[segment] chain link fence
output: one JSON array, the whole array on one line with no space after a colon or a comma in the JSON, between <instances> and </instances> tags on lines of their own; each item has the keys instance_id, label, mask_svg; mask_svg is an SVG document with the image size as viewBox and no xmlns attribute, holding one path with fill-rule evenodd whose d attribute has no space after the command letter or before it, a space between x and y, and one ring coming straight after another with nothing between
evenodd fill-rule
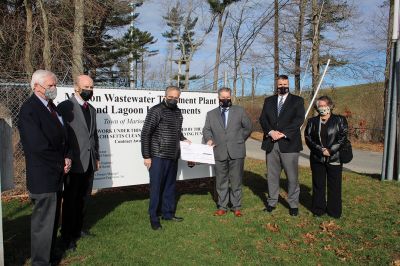
<instances>
[{"instance_id":1,"label":"chain link fence","mask_svg":"<svg viewBox=\"0 0 400 266\"><path fill-rule=\"evenodd\" d=\"M25 160L24 156L17 126L18 122L18 114L21 106L25 101L31 94L32 92L28 84L22 84L4 83L0 85L0 119L11 121L12 131L13 162L13 168L14 180L15 188L11 191L4 192L6 194L10 193L15 194L21 194L25 193L26 189L26 179Z\"/></svg>"}]
</instances>

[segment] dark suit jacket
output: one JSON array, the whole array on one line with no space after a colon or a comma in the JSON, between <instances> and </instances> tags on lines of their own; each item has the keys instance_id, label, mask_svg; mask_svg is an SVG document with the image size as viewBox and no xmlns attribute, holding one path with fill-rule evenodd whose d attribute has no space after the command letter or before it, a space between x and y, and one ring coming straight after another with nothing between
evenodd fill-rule
<instances>
[{"instance_id":1,"label":"dark suit jacket","mask_svg":"<svg viewBox=\"0 0 400 266\"><path fill-rule=\"evenodd\" d=\"M205 125L203 129L203 138L204 142L211 140L215 143L214 154L215 159L220 161L228 159L228 157L235 159L244 158L246 155L246 151L245 142L251 133L252 125L251 121L242 107L234 105L229 108L227 128L224 127L221 115L220 106L208 112L206 118Z\"/></svg>"},{"instance_id":2,"label":"dark suit jacket","mask_svg":"<svg viewBox=\"0 0 400 266\"><path fill-rule=\"evenodd\" d=\"M72 156L72 166L70 172L73 173L85 173L88 168L90 160L92 164L93 170L96 170L96 160L99 160L99 145L96 118L96 111L94 107L89 104L90 117L91 119L90 126L88 127L81 107L75 97L71 97L70 99L63 102L58 105L58 108L63 118L67 123L69 143L68 141L69 152Z\"/></svg>"},{"instance_id":3,"label":"dark suit jacket","mask_svg":"<svg viewBox=\"0 0 400 266\"><path fill-rule=\"evenodd\" d=\"M34 93L22 106L20 110L18 124L22 146L24 151L26 163L26 167L27 187L29 192L35 194L48 193L62 190L62 181L65 159L67 156L67 136L66 129L57 118L53 117L49 111Z\"/></svg>"},{"instance_id":4,"label":"dark suit jacket","mask_svg":"<svg viewBox=\"0 0 400 266\"><path fill-rule=\"evenodd\" d=\"M264 132L262 147L268 153L272 150L274 142L268 134L271 130L276 130L281 132L287 136L278 141L280 151L284 153L295 152L300 152L302 149L302 145L300 128L304 121L305 111L303 98L289 93L285 101L279 116L277 115L278 95L271 96L265 99L263 109L259 120Z\"/></svg>"}]
</instances>

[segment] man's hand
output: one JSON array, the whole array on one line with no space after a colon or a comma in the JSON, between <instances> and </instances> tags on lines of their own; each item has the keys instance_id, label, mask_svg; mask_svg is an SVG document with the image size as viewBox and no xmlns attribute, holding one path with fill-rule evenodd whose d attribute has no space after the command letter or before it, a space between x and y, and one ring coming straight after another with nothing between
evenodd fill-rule
<instances>
[{"instance_id":1,"label":"man's hand","mask_svg":"<svg viewBox=\"0 0 400 266\"><path fill-rule=\"evenodd\" d=\"M183 141L187 143L189 144L193 143L188 139L187 139Z\"/></svg>"},{"instance_id":2,"label":"man's hand","mask_svg":"<svg viewBox=\"0 0 400 266\"><path fill-rule=\"evenodd\" d=\"M324 148L321 150L323 151L323 155L327 157L330 157L330 154L328 149Z\"/></svg>"},{"instance_id":3,"label":"man's hand","mask_svg":"<svg viewBox=\"0 0 400 266\"><path fill-rule=\"evenodd\" d=\"M212 139L208 140L206 144L209 146L213 146L211 147L215 146L212 140L210 140Z\"/></svg>"},{"instance_id":4,"label":"man's hand","mask_svg":"<svg viewBox=\"0 0 400 266\"><path fill-rule=\"evenodd\" d=\"M271 138L275 141L279 140L280 139L285 137L286 136L282 133L278 131L272 130L270 133Z\"/></svg>"},{"instance_id":5,"label":"man's hand","mask_svg":"<svg viewBox=\"0 0 400 266\"><path fill-rule=\"evenodd\" d=\"M72 160L68 158L65 158L64 173L65 174L66 174L70 171L72 163Z\"/></svg>"},{"instance_id":6,"label":"man's hand","mask_svg":"<svg viewBox=\"0 0 400 266\"><path fill-rule=\"evenodd\" d=\"M98 171L100 168L100 160L96 160L96 170L94 171Z\"/></svg>"},{"instance_id":7,"label":"man's hand","mask_svg":"<svg viewBox=\"0 0 400 266\"><path fill-rule=\"evenodd\" d=\"M144 164L148 170L149 170L149 169L151 166L152 161L150 157L149 159L144 159Z\"/></svg>"}]
</instances>

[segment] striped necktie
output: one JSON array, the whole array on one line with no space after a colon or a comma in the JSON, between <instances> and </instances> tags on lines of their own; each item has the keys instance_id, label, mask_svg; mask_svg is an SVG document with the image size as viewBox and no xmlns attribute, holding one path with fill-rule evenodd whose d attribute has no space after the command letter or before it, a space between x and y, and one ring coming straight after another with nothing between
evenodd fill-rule
<instances>
[{"instance_id":1,"label":"striped necktie","mask_svg":"<svg viewBox=\"0 0 400 266\"><path fill-rule=\"evenodd\" d=\"M278 105L278 111L277 109L278 113L278 117L280 113L283 105L283 96L280 96L280 99Z\"/></svg>"}]
</instances>

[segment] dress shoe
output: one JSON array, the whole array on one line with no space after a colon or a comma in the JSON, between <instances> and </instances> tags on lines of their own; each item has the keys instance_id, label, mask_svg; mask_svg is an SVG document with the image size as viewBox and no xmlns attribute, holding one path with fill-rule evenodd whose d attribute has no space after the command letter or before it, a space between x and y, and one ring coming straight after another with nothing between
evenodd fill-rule
<instances>
[{"instance_id":1,"label":"dress shoe","mask_svg":"<svg viewBox=\"0 0 400 266\"><path fill-rule=\"evenodd\" d=\"M238 217L242 217L242 214L240 210L235 210L234 213L235 216Z\"/></svg>"},{"instance_id":2,"label":"dress shoe","mask_svg":"<svg viewBox=\"0 0 400 266\"><path fill-rule=\"evenodd\" d=\"M178 222L182 222L184 219L181 217L174 216L170 218L166 218L162 217L162 220L169 221Z\"/></svg>"},{"instance_id":3,"label":"dress shoe","mask_svg":"<svg viewBox=\"0 0 400 266\"><path fill-rule=\"evenodd\" d=\"M161 230L162 228L162 227L159 221L153 221L149 222L151 223L151 228L154 230Z\"/></svg>"},{"instance_id":4,"label":"dress shoe","mask_svg":"<svg viewBox=\"0 0 400 266\"><path fill-rule=\"evenodd\" d=\"M63 245L64 247L64 251L67 252L71 251L72 252L76 251L77 246L75 241L64 241Z\"/></svg>"},{"instance_id":5,"label":"dress shoe","mask_svg":"<svg viewBox=\"0 0 400 266\"><path fill-rule=\"evenodd\" d=\"M298 216L298 208L290 208L289 210L289 214L292 216Z\"/></svg>"},{"instance_id":6,"label":"dress shoe","mask_svg":"<svg viewBox=\"0 0 400 266\"><path fill-rule=\"evenodd\" d=\"M225 210L219 209L218 210L214 212L214 216L222 216L226 214L227 212Z\"/></svg>"},{"instance_id":7,"label":"dress shoe","mask_svg":"<svg viewBox=\"0 0 400 266\"><path fill-rule=\"evenodd\" d=\"M83 238L91 236L93 236L93 234L91 232L87 231L81 231L79 237L79 238Z\"/></svg>"},{"instance_id":8,"label":"dress shoe","mask_svg":"<svg viewBox=\"0 0 400 266\"><path fill-rule=\"evenodd\" d=\"M275 207L268 205L267 204L266 208L263 208L265 209L262 211L267 212L271 213L276 207Z\"/></svg>"}]
</instances>

